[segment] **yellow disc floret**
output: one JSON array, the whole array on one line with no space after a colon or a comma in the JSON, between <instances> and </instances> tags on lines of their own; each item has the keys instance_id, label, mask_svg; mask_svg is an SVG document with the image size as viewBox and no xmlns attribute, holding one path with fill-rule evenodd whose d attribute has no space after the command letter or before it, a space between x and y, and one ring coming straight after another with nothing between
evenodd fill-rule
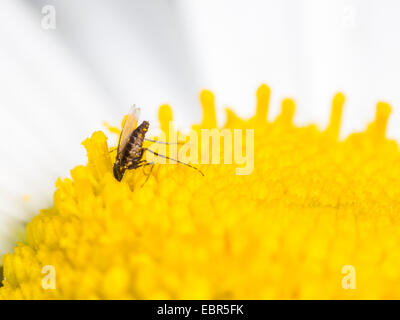
<instances>
[{"instance_id":1,"label":"yellow disc floret","mask_svg":"<svg viewBox=\"0 0 400 320\"><path fill-rule=\"evenodd\" d=\"M353 134L343 141L338 140L344 96L338 93L334 98L330 123L324 132L315 126L297 127L292 122L295 107L292 99L282 101L282 113L272 122L267 121L270 88L263 84L257 91L256 115L248 120L241 119L228 109L225 129L254 129L254 171L247 175L237 175L234 164L197 164L205 176L183 165L157 164L143 188L149 169L128 170L120 183L113 176L112 167L116 152L110 152L105 134L97 131L83 143L88 153L88 165L75 167L71 172L72 179L58 180L52 208L40 212L27 227L27 244L18 244L13 253L3 256L4 278L0 298L51 299L250 299L276 298L280 299L327 298L400 298L400 154L396 142L386 139L385 134L390 107L387 103L378 103L376 117L365 132ZM217 128L213 93L204 90L200 96L204 112L201 124L192 127L196 130ZM172 118L172 110L165 104L160 110L160 128L166 131Z\"/></svg>"}]
</instances>

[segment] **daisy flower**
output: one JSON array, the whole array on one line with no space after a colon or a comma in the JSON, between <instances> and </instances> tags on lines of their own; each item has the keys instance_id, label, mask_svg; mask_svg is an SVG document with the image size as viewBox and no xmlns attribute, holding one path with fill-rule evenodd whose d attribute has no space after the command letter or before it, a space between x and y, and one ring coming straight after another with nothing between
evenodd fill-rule
<instances>
[{"instance_id":1,"label":"daisy flower","mask_svg":"<svg viewBox=\"0 0 400 320\"><path fill-rule=\"evenodd\" d=\"M2 298L380 298L398 298L397 219L397 187L398 147L393 138L400 138L398 122L400 97L396 82L400 69L398 39L397 1L328 1L312 0L260 1L203 0L185 1L82 1L55 2L3 0L0 4L0 81L1 85L0 132L3 155L0 165L0 247L5 279L0 294ZM191 127L196 133L205 128L255 130L254 169L251 175L237 176L233 165L200 165L204 178L186 166L158 164L151 173L132 169L119 184L111 175L115 154L108 148L116 145L118 135L101 131L103 119L117 125L130 104L142 106L143 116L156 129L157 106L168 101L176 112L164 104L159 111L160 128L165 132L172 119L177 130L197 122L201 114L195 103L198 88L214 88L217 100L216 109L213 94L207 91L202 92L203 121ZM56 30L44 30L41 25L44 5L54 6L57 19ZM259 83L269 83L274 90L271 96L265 84L258 90L255 116L250 96ZM348 107L343 109L344 95L336 94L330 110L328 99L335 88L348 93ZM380 101L375 110L372 103L383 97L394 106L390 119L391 107ZM295 97L301 111L295 115L294 102L286 96ZM85 139L88 163L84 166L86 154L80 144ZM220 106L233 106L224 114ZM158 140L160 131L148 134Z\"/></svg>"}]
</instances>

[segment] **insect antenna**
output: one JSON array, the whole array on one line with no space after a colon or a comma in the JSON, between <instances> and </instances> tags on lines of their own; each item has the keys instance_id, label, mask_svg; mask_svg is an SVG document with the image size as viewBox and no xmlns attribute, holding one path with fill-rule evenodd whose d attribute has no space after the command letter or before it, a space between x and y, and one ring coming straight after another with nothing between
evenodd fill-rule
<instances>
[{"instance_id":1,"label":"insect antenna","mask_svg":"<svg viewBox=\"0 0 400 320\"><path fill-rule=\"evenodd\" d=\"M147 141L161 144L165 144L169 145L173 144L177 144L182 145L187 143L185 142L167 142L155 140L145 138L144 140Z\"/></svg>"},{"instance_id":2,"label":"insect antenna","mask_svg":"<svg viewBox=\"0 0 400 320\"><path fill-rule=\"evenodd\" d=\"M169 156L162 155L154 151L147 148L143 148L144 151L148 151L159 157L161 157L167 159L172 160L176 162L187 166L198 171L203 177L204 175L204 173L199 169L189 164L178 160L173 158L167 157Z\"/></svg>"}]
</instances>

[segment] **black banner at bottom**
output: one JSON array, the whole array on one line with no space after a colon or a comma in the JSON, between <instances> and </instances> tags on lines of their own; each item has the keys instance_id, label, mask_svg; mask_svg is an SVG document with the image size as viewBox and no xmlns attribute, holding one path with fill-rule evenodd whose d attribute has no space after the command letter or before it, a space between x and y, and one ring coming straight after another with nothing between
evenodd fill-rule
<instances>
[{"instance_id":1,"label":"black banner at bottom","mask_svg":"<svg viewBox=\"0 0 400 320\"><path fill-rule=\"evenodd\" d=\"M122 318L135 319L249 319L289 317L303 315L323 318L327 316L340 318L349 317L359 317L367 313L370 317L374 312L382 318L383 312L389 312L392 307L398 309L399 303L395 301L302 301L295 300L291 301L280 300L276 301L252 300L146 300L112 301L100 301L0 301L0 307L2 311L16 317L25 312L31 316L35 314L55 319L61 316L72 319L86 315L92 319L96 315L113 319Z\"/></svg>"}]
</instances>

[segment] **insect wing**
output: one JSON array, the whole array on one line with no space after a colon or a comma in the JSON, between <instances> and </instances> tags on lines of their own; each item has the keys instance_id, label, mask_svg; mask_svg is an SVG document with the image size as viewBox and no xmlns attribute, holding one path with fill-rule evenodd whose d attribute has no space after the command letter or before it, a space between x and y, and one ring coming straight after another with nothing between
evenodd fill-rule
<instances>
[{"instance_id":1,"label":"insect wing","mask_svg":"<svg viewBox=\"0 0 400 320\"><path fill-rule=\"evenodd\" d=\"M137 128L138 120L140 113L140 109L133 105L130 110L126 117L126 119L123 126L119 140L118 147L118 154L123 151L133 131Z\"/></svg>"}]
</instances>

